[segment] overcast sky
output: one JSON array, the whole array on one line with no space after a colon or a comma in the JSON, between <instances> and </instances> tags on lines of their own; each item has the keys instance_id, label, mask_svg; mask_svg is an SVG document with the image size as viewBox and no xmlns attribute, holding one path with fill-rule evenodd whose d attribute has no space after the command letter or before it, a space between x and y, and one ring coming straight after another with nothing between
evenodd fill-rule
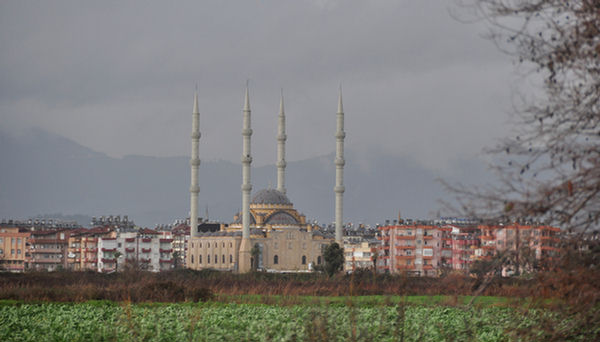
<instances>
[{"instance_id":1,"label":"overcast sky","mask_svg":"<svg viewBox=\"0 0 600 342\"><path fill-rule=\"evenodd\" d=\"M287 119L287 156L290 161L333 152L338 86L342 82L348 147L373 148L414 157L427 166L439 168L451 161L475 155L506 133L513 71L511 59L482 37L486 30L482 24L464 24L449 15L460 11L452 1L397 0L387 1L245 1L93 1L2 1L0 5L0 126L17 131L34 125L73 139L81 144L114 157L135 154L155 156L189 155L193 91L198 83L202 138L200 142L201 159L222 159L239 162L241 151L242 106L245 81L249 78L252 113L254 166L275 162L277 117L280 88L284 91Z\"/></svg>"}]
</instances>

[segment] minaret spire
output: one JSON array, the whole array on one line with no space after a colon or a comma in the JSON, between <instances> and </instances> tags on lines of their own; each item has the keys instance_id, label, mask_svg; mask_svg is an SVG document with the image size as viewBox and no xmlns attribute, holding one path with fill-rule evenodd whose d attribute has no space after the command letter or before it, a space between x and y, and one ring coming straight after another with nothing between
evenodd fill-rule
<instances>
[{"instance_id":1,"label":"minaret spire","mask_svg":"<svg viewBox=\"0 0 600 342\"><path fill-rule=\"evenodd\" d=\"M285 143L287 139L287 136L285 132L285 119L284 106L283 89L281 90L280 107L278 119L277 152L277 190L284 194L286 193L285 182L285 170L286 166L285 155Z\"/></svg>"},{"instance_id":2,"label":"minaret spire","mask_svg":"<svg viewBox=\"0 0 600 342\"><path fill-rule=\"evenodd\" d=\"M199 192L198 177L198 171L200 163L199 154L199 138L200 140L199 121L198 96L196 85L196 91L194 95L194 100L192 116L192 132L191 136L192 144L190 164L191 168L190 205L190 227L191 237L198 237L198 196Z\"/></svg>"},{"instance_id":3,"label":"minaret spire","mask_svg":"<svg viewBox=\"0 0 600 342\"><path fill-rule=\"evenodd\" d=\"M249 206L252 187L251 182L251 170L250 168L252 160L251 153L251 137L252 133L251 124L251 114L249 98L249 89L247 80L245 94L245 100L243 110L243 126L242 130L243 144L242 159L241 157L242 167L242 240L240 245L239 262L239 272L247 272L251 270L250 255L251 246L250 237L250 217Z\"/></svg>"},{"instance_id":4,"label":"minaret spire","mask_svg":"<svg viewBox=\"0 0 600 342\"><path fill-rule=\"evenodd\" d=\"M336 138L336 156L335 160L336 172L336 184L334 189L335 195L335 240L343 249L343 194L345 190L343 183L343 168L345 164L344 155L344 140L345 136L344 127L344 116L342 100L342 89L340 84L338 105L338 109L336 117L337 119L337 128L335 136Z\"/></svg>"}]
</instances>

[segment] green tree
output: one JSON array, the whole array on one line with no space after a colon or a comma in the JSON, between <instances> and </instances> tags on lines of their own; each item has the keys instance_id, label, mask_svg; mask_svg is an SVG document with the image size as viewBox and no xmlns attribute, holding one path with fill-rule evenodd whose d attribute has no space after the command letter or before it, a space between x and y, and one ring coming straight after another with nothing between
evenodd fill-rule
<instances>
[{"instance_id":1,"label":"green tree","mask_svg":"<svg viewBox=\"0 0 600 342\"><path fill-rule=\"evenodd\" d=\"M344 261L344 251L337 242L333 242L333 243L327 246L323 252L324 264L324 270L330 277L339 272L343 269Z\"/></svg>"},{"instance_id":2,"label":"green tree","mask_svg":"<svg viewBox=\"0 0 600 342\"><path fill-rule=\"evenodd\" d=\"M118 266L119 262L118 261L119 259L122 255L122 253L118 251L117 250L114 254L115 262L115 272L118 272Z\"/></svg>"}]
</instances>

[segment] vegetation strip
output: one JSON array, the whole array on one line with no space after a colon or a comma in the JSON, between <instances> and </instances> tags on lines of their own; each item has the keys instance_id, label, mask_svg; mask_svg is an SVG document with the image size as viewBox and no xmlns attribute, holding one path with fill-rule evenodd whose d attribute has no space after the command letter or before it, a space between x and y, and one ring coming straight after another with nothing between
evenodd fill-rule
<instances>
[{"instance_id":1,"label":"vegetation strip","mask_svg":"<svg viewBox=\"0 0 600 342\"><path fill-rule=\"evenodd\" d=\"M411 305L354 306L338 305L331 306L303 305L282 306L259 304L214 303L167 303L156 305L96 301L84 303L8 304L0 305L0 341L182 341L242 341L348 341L397 341L401 337L406 341L444 341L448 340L481 341L510 341L516 339L516 332L528 331L540 341L545 336L548 322L553 323L555 329L569 329L569 320L549 310L535 309L526 311L504 307L465 308L457 307Z\"/></svg>"}]
</instances>

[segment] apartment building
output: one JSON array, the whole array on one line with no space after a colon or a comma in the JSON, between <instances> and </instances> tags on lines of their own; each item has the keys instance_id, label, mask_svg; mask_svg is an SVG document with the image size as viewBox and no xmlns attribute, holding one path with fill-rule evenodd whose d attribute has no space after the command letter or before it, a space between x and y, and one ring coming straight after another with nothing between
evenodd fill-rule
<instances>
[{"instance_id":1,"label":"apartment building","mask_svg":"<svg viewBox=\"0 0 600 342\"><path fill-rule=\"evenodd\" d=\"M344 246L345 256L344 272L353 272L359 269L373 269L374 263L378 256L378 250L380 243L378 239L352 242L345 240Z\"/></svg>"},{"instance_id":2,"label":"apartment building","mask_svg":"<svg viewBox=\"0 0 600 342\"><path fill-rule=\"evenodd\" d=\"M544 261L551 260L559 254L560 229L551 226L514 224L502 225L478 225L474 224L454 225L411 224L390 225L379 227L379 237L382 243L378 251L379 256L377 266L378 272L405 273L411 275L434 276L445 270L452 270L468 273L474 261L484 259L490 259L499 253L506 252L516 252L517 265L506 265L502 271L502 275L511 275L517 266L522 271L532 267L531 260Z\"/></svg>"},{"instance_id":3,"label":"apartment building","mask_svg":"<svg viewBox=\"0 0 600 342\"><path fill-rule=\"evenodd\" d=\"M139 269L157 272L171 269L173 265L173 238L164 232L159 232L149 229L141 229L135 232L125 232L119 233L114 237L102 237L98 239L98 271L107 273L125 269L127 267L134 267Z\"/></svg>"},{"instance_id":4,"label":"apartment building","mask_svg":"<svg viewBox=\"0 0 600 342\"><path fill-rule=\"evenodd\" d=\"M31 231L29 240L30 246L30 257L25 268L36 270L54 271L67 268L68 238L72 230L62 229L52 229L54 230Z\"/></svg>"},{"instance_id":5,"label":"apartment building","mask_svg":"<svg viewBox=\"0 0 600 342\"><path fill-rule=\"evenodd\" d=\"M96 227L91 229L80 229L71 233L68 240L67 268L74 271L93 270L97 270L98 266L98 244L99 238L110 238L116 236L116 231L109 227Z\"/></svg>"},{"instance_id":6,"label":"apartment building","mask_svg":"<svg viewBox=\"0 0 600 342\"><path fill-rule=\"evenodd\" d=\"M442 254L443 230L438 226L433 225L411 224L406 225L402 224L398 225L391 225L379 227L380 233L378 237L382 242L379 253L378 262L378 271L394 273L404 273L412 275L436 276L442 263Z\"/></svg>"},{"instance_id":7,"label":"apartment building","mask_svg":"<svg viewBox=\"0 0 600 342\"><path fill-rule=\"evenodd\" d=\"M26 262L29 257L29 246L28 239L31 233L20 231L18 227L2 227L0 230L0 272L23 272L26 267Z\"/></svg>"}]
</instances>

